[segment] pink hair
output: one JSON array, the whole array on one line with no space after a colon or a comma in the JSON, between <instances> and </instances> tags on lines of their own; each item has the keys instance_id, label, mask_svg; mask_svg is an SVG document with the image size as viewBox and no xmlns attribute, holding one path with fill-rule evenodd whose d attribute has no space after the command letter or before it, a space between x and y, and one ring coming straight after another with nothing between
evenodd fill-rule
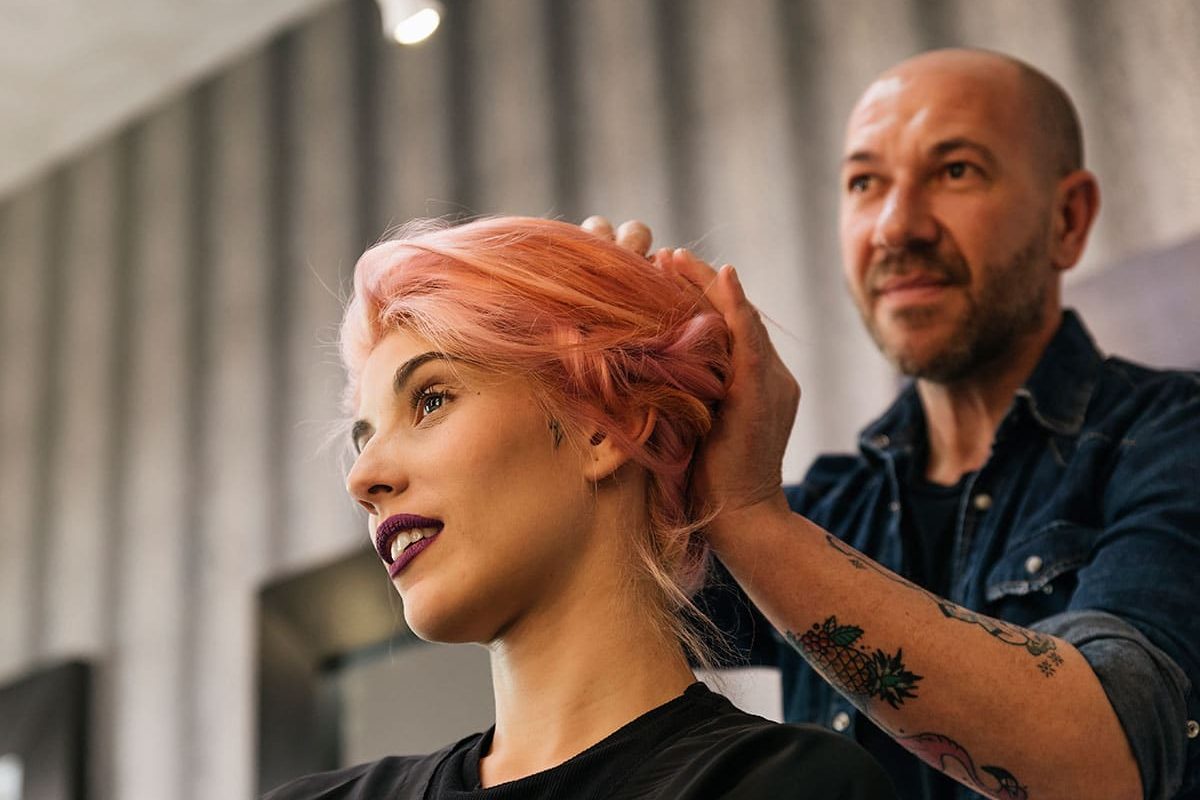
<instances>
[{"instance_id":1,"label":"pink hair","mask_svg":"<svg viewBox=\"0 0 1200 800\"><path fill-rule=\"evenodd\" d=\"M649 473L648 536L638 549L671 619L693 608L689 597L702 583L708 555L687 497L688 472L697 443L711 428L715 404L723 398L730 367L727 329L718 313L698 308L699 292L684 288L638 255L571 224L535 218L498 217L453 227L423 220L405 227L399 238L371 247L356 264L353 294L341 327L341 352L348 374L346 404L357 407L361 369L372 349L389 333L402 328L423 337L453 359L476 364L496 373L527 375L548 415L572 433L603 431ZM655 428L644 442L637 442L622 423L638 412L656 412ZM682 626L670 626L694 652L693 643Z\"/></svg>"}]
</instances>

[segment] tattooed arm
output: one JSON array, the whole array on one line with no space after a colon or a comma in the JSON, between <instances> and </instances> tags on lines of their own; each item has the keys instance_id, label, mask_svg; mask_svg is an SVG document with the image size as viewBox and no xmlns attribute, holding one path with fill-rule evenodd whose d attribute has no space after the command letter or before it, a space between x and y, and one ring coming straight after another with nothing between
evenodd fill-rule
<instances>
[{"instance_id":1,"label":"tattooed arm","mask_svg":"<svg viewBox=\"0 0 1200 800\"><path fill-rule=\"evenodd\" d=\"M721 559L752 600L820 674L906 749L975 791L994 798L1141 798L1138 769L1117 717L1089 663L1067 642L963 609L894 574L790 510L782 498L776 503L762 503L722 519L709 535Z\"/></svg>"},{"instance_id":2,"label":"tattooed arm","mask_svg":"<svg viewBox=\"0 0 1200 800\"><path fill-rule=\"evenodd\" d=\"M661 268L694 284L729 326L734 368L721 412L696 461L690 482L693 496L724 510L707 529L709 540L729 571L774 626L787 633L821 673L897 741L928 763L977 791L995 798L1071 798L1130 800L1142 797L1140 774L1125 734L1094 671L1070 643L975 614L924 591L828 536L822 529L790 511L780 486L783 454L799 400L799 388L775 350L755 308L749 303L733 268L714 270L685 251L659 251L654 260Z\"/></svg>"}]
</instances>

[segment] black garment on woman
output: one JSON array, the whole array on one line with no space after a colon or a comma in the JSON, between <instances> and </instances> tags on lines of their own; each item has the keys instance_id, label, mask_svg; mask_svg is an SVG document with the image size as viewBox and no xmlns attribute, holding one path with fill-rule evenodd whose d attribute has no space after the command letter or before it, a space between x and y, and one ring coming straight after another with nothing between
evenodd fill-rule
<instances>
[{"instance_id":1,"label":"black garment on woman","mask_svg":"<svg viewBox=\"0 0 1200 800\"><path fill-rule=\"evenodd\" d=\"M479 761L490 746L492 731L475 734L428 756L389 757L367 764L301 778L270 792L263 800L607 800L883 800L895 800L895 791L882 769L864 750L843 737L815 726L776 724L738 710L726 698L710 691L703 683L695 683L677 698L642 715L592 747L554 768L489 788L479 788Z\"/></svg>"}]
</instances>

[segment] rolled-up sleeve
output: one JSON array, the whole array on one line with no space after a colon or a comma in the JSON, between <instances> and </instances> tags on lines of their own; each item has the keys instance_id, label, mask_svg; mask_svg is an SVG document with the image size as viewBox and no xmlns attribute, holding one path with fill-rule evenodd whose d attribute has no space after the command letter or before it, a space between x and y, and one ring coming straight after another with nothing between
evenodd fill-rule
<instances>
[{"instance_id":1,"label":"rolled-up sleeve","mask_svg":"<svg viewBox=\"0 0 1200 800\"><path fill-rule=\"evenodd\" d=\"M1076 647L1095 672L1123 728L1139 767L1146 798L1150 800L1172 800L1181 789L1187 758L1188 697L1192 688L1182 669L1132 625L1109 613L1085 610L1063 612L1033 625L1037 630L1061 638Z\"/></svg>"},{"instance_id":2,"label":"rolled-up sleeve","mask_svg":"<svg viewBox=\"0 0 1200 800\"><path fill-rule=\"evenodd\" d=\"M1103 491L1093 496L1101 529L1087 563L1078 571L1078 584L1064 613L1047 619L1035 627L1062 637L1078 648L1096 672L1125 731L1142 775L1146 798L1200 797L1200 740L1189 734L1189 721L1200 717L1196 686L1200 679L1200 616L1197 612L1197 577L1200 573L1200 386L1200 376L1188 373L1167 373L1128 402L1140 405L1137 421L1126 429L1101 430L1089 435L1116 440Z\"/></svg>"}]
</instances>

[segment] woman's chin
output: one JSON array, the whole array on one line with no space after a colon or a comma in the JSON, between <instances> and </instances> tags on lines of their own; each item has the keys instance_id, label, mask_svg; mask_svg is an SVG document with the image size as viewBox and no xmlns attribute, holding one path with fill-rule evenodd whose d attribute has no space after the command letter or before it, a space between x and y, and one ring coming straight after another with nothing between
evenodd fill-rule
<instances>
[{"instance_id":1,"label":"woman's chin","mask_svg":"<svg viewBox=\"0 0 1200 800\"><path fill-rule=\"evenodd\" d=\"M416 607L416 603L405 603L404 608L404 615L407 626L417 637L427 642L448 644L483 643L491 640L494 636L492 629L478 614L468 613L450 613L450 609L441 609L439 613L433 609Z\"/></svg>"}]
</instances>

